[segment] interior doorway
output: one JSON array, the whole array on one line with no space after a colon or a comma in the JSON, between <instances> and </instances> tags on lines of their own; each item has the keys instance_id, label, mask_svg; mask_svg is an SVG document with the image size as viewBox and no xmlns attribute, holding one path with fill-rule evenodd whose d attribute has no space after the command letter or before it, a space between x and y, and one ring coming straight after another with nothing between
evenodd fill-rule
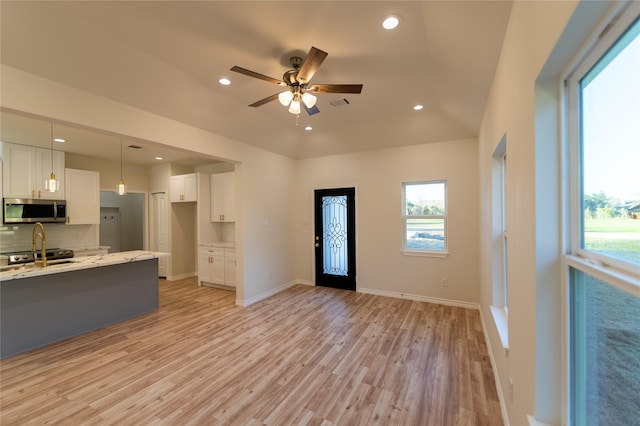
<instances>
[{"instance_id":1,"label":"interior doorway","mask_svg":"<svg viewBox=\"0 0 640 426\"><path fill-rule=\"evenodd\" d=\"M356 251L355 234L355 188L315 189L314 200L315 230L315 283L318 285L356 291L356 284L355 255Z\"/></svg>"}]
</instances>

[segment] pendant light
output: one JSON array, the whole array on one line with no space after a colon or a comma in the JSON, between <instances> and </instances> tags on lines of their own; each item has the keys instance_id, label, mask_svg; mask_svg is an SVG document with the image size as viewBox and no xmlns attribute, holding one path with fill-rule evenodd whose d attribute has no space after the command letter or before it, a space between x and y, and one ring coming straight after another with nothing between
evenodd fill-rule
<instances>
[{"instance_id":1,"label":"pendant light","mask_svg":"<svg viewBox=\"0 0 640 426\"><path fill-rule=\"evenodd\" d=\"M122 138L120 138L120 181L118 185L117 186L116 191L118 195L126 195L127 193L127 187L122 177L123 162L122 151Z\"/></svg>"},{"instance_id":2,"label":"pendant light","mask_svg":"<svg viewBox=\"0 0 640 426\"><path fill-rule=\"evenodd\" d=\"M59 190L60 182L57 180L53 170L54 170L54 161L53 156L54 158L53 147L53 124L54 123L50 122L51 135L50 139L51 153L51 172L50 177L45 179L44 184L45 191L52 193L58 192Z\"/></svg>"}]
</instances>

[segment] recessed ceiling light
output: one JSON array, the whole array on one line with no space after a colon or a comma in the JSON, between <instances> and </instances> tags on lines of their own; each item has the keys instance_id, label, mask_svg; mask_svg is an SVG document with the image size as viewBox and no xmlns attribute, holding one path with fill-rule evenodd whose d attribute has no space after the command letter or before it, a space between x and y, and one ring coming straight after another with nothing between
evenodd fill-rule
<instances>
[{"instance_id":1,"label":"recessed ceiling light","mask_svg":"<svg viewBox=\"0 0 640 426\"><path fill-rule=\"evenodd\" d=\"M66 142L66 140L62 138L54 138L54 142L62 143Z\"/></svg>"},{"instance_id":2,"label":"recessed ceiling light","mask_svg":"<svg viewBox=\"0 0 640 426\"><path fill-rule=\"evenodd\" d=\"M400 15L390 15L386 17L385 17L382 24L383 28L389 30L396 28L400 23L402 19Z\"/></svg>"},{"instance_id":3,"label":"recessed ceiling light","mask_svg":"<svg viewBox=\"0 0 640 426\"><path fill-rule=\"evenodd\" d=\"M159 160L163 160L163 157L157 156L156 155L155 160L161 161Z\"/></svg>"},{"instance_id":4,"label":"recessed ceiling light","mask_svg":"<svg viewBox=\"0 0 640 426\"><path fill-rule=\"evenodd\" d=\"M423 105L418 104L414 106L413 109L417 111L418 111L423 109Z\"/></svg>"},{"instance_id":5,"label":"recessed ceiling light","mask_svg":"<svg viewBox=\"0 0 640 426\"><path fill-rule=\"evenodd\" d=\"M220 84L226 86L231 84L231 81L229 79L225 78L220 78L219 81Z\"/></svg>"},{"instance_id":6,"label":"recessed ceiling light","mask_svg":"<svg viewBox=\"0 0 640 426\"><path fill-rule=\"evenodd\" d=\"M304 129L307 131L311 131L313 129L312 126L306 126Z\"/></svg>"}]
</instances>

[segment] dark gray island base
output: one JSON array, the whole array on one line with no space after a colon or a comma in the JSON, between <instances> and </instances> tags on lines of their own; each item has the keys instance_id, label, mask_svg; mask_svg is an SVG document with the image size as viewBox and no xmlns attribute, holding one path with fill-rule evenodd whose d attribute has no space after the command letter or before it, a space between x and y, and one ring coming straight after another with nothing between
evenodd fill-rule
<instances>
[{"instance_id":1,"label":"dark gray island base","mask_svg":"<svg viewBox=\"0 0 640 426\"><path fill-rule=\"evenodd\" d=\"M157 309L159 305L158 288L158 258L144 260L50 274L9 280L0 282L0 358L8 357L137 316Z\"/></svg>"}]
</instances>

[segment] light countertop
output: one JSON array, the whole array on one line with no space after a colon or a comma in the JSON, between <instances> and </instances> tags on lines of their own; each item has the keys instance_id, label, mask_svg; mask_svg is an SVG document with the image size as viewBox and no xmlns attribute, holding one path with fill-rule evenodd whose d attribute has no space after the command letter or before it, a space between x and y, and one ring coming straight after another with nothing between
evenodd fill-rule
<instances>
[{"instance_id":1,"label":"light countertop","mask_svg":"<svg viewBox=\"0 0 640 426\"><path fill-rule=\"evenodd\" d=\"M53 261L44 268L30 264L0 267L0 281L6 281L24 278L74 271L79 270L146 260L169 256L168 253L139 250L130 251L91 256L83 256Z\"/></svg>"}]
</instances>

